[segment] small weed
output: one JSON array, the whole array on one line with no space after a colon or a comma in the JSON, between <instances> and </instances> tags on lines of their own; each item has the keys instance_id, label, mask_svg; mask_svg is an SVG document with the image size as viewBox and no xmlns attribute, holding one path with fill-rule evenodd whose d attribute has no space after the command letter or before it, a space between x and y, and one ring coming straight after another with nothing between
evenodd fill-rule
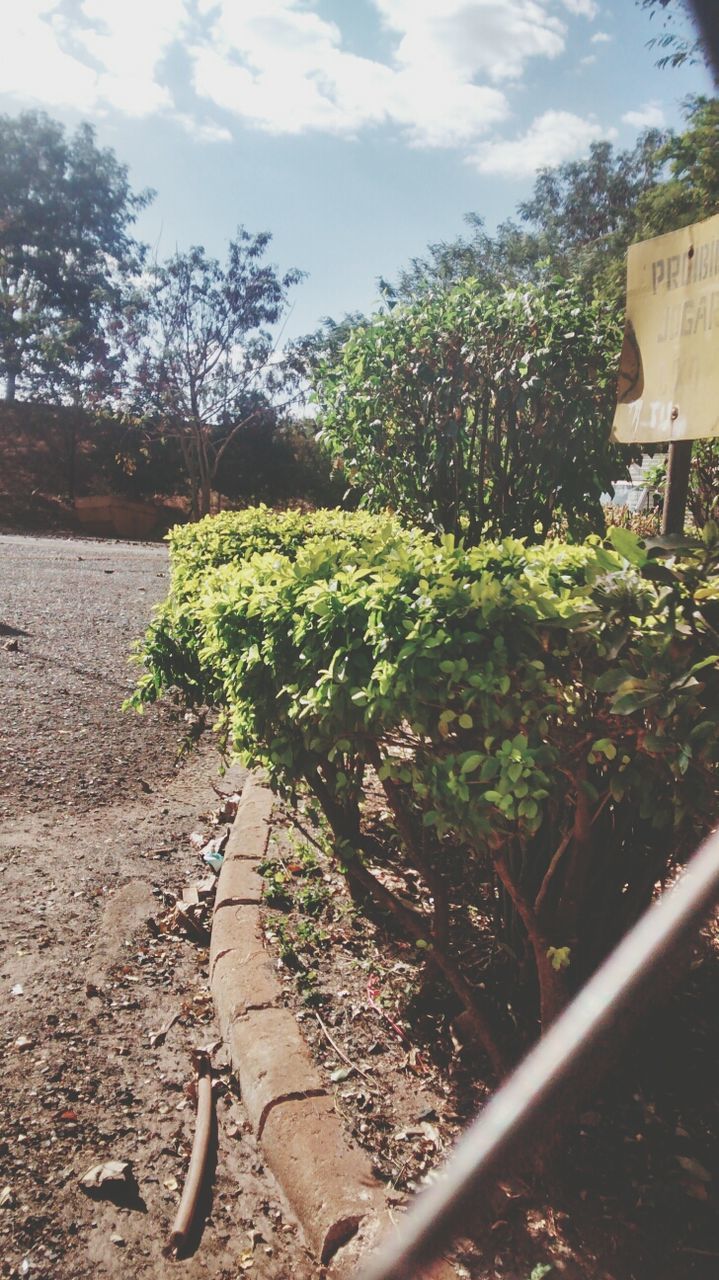
<instances>
[{"instance_id":1,"label":"small weed","mask_svg":"<svg viewBox=\"0 0 719 1280\"><path fill-rule=\"evenodd\" d=\"M294 971L301 970L304 966L296 948L294 940L288 926L278 921L275 925L275 931L278 941L280 959L286 967Z\"/></svg>"},{"instance_id":2,"label":"small weed","mask_svg":"<svg viewBox=\"0 0 719 1280\"><path fill-rule=\"evenodd\" d=\"M298 890L296 897L296 901L299 908L306 916L317 916L322 912L329 898L329 891L324 882L311 882Z\"/></svg>"},{"instance_id":3,"label":"small weed","mask_svg":"<svg viewBox=\"0 0 719 1280\"><path fill-rule=\"evenodd\" d=\"M265 881L264 892L264 899L267 905L279 910L289 910L293 904L293 897L289 887L290 878L282 863L274 859L266 859L258 868L259 873Z\"/></svg>"},{"instance_id":4,"label":"small weed","mask_svg":"<svg viewBox=\"0 0 719 1280\"><path fill-rule=\"evenodd\" d=\"M329 946L329 936L320 926L318 919L324 912L331 898L331 890L325 879L325 870L315 851L307 842L297 842L267 858L258 869L264 880L264 900L267 906L283 912L283 918L272 918L271 927L276 939L280 958L284 966L294 973L298 993L306 1006L315 1007L326 1002L326 997L317 987L319 976L316 966L318 956Z\"/></svg>"},{"instance_id":5,"label":"small weed","mask_svg":"<svg viewBox=\"0 0 719 1280\"><path fill-rule=\"evenodd\" d=\"M297 939L306 947L312 951L324 949L327 945L329 940L327 934L322 930L316 926L312 920L302 920L297 923L296 930Z\"/></svg>"}]
</instances>

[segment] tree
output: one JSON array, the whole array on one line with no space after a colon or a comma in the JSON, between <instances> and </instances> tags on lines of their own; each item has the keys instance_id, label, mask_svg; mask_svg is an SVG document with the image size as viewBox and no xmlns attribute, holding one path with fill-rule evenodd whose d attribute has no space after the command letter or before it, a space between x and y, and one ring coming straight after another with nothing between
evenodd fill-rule
<instances>
[{"instance_id":1,"label":"tree","mask_svg":"<svg viewBox=\"0 0 719 1280\"><path fill-rule=\"evenodd\" d=\"M665 159L662 148L668 136L657 130L646 131L631 149L618 151L607 141L593 143L587 158L539 171L531 197L518 205L519 221L510 219L501 224L493 237L485 231L482 218L474 212L465 216L472 233L452 241L430 245L428 257L414 259L391 290L393 298L410 299L426 288L450 288L470 276L479 281L484 289L498 293L504 288L542 280L555 275L580 277L589 292L594 286L607 287L616 300L622 291L625 247L638 236L637 204L658 182Z\"/></svg>"},{"instance_id":2,"label":"tree","mask_svg":"<svg viewBox=\"0 0 719 1280\"><path fill-rule=\"evenodd\" d=\"M681 66L688 63L694 64L702 60L702 42L692 35L691 15L683 0L636 0L642 9L648 11L651 19L660 13L662 18L662 32L648 41L648 48L665 51L657 60L657 64L660 68Z\"/></svg>"},{"instance_id":3,"label":"tree","mask_svg":"<svg viewBox=\"0 0 719 1280\"><path fill-rule=\"evenodd\" d=\"M537 257L549 259L553 270L566 277L577 275L590 287L604 283L608 277L613 279L617 263L623 268L626 249L639 232L638 203L647 192L653 190L660 177L664 160L663 148L667 135L653 128L643 132L632 149L617 151L607 141L593 142L588 158L540 171L536 179L532 197L518 206L518 212L535 240Z\"/></svg>"},{"instance_id":4,"label":"tree","mask_svg":"<svg viewBox=\"0 0 719 1280\"><path fill-rule=\"evenodd\" d=\"M81 390L103 382L102 369L107 370L106 383L112 378L112 342L108 328L110 317L121 309L128 280L141 264L143 249L129 234L138 212L150 202L151 192L132 193L125 168L110 149L97 148L93 128L85 123L69 138L62 126L42 113L26 112L17 117L0 116L0 373L5 381L5 400L14 400L19 382L28 394L78 399Z\"/></svg>"},{"instance_id":5,"label":"tree","mask_svg":"<svg viewBox=\"0 0 719 1280\"><path fill-rule=\"evenodd\" d=\"M386 298L409 300L428 287L449 289L469 278L475 279L487 290L500 291L503 286L518 282L527 264L527 249L522 230L509 220L499 227L496 237L491 237L485 230L483 217L475 213L468 213L464 218L471 232L452 241L439 241L428 246L428 256L412 258L408 267L401 271L396 286L384 281L380 282ZM533 245L529 255L532 265L537 256Z\"/></svg>"},{"instance_id":6,"label":"tree","mask_svg":"<svg viewBox=\"0 0 719 1280\"><path fill-rule=\"evenodd\" d=\"M146 306L138 321L132 340L135 361L134 408L158 420L178 439L190 485L193 516L197 518L209 512L211 493L223 456L244 425L267 411L267 396L283 384L284 370L279 362L273 363L274 343L267 326L276 323L284 310L289 288L302 278L302 273L292 269L282 276L262 259L272 237L266 232L253 235L241 227L229 245L226 267L197 246L151 269Z\"/></svg>"},{"instance_id":7,"label":"tree","mask_svg":"<svg viewBox=\"0 0 719 1280\"><path fill-rule=\"evenodd\" d=\"M360 504L372 510L394 509L405 519L427 528L462 535L470 541L513 533L533 540L546 535L557 515L563 514L573 534L604 527L599 498L626 470L626 455L609 445L609 428L614 409L616 365L621 342L620 318L616 308L588 295L581 285L556 279L496 294L470 280L449 290L429 291L356 329L338 355L317 366L316 385L322 439L343 469L351 490L361 493Z\"/></svg>"},{"instance_id":8,"label":"tree","mask_svg":"<svg viewBox=\"0 0 719 1280\"><path fill-rule=\"evenodd\" d=\"M501 223L494 235L487 234L480 214L466 214L469 234L430 245L426 256L413 259L394 285L381 282L389 302L412 300L427 289L451 289L463 280L474 277L486 291L500 293L503 288L539 282L554 275L579 278L588 293L597 288L618 307L623 307L626 250L631 243L712 215L719 206L719 153L716 146L719 106L718 100L699 97L685 101L686 129L678 135L653 129L643 132L632 149L617 150L607 141L593 143L586 158L539 171L530 197L518 205L516 218Z\"/></svg>"},{"instance_id":9,"label":"tree","mask_svg":"<svg viewBox=\"0 0 719 1280\"><path fill-rule=\"evenodd\" d=\"M681 134L667 136L656 156L662 168L662 180L647 187L639 196L636 214L639 239L655 236L702 220L714 215L719 209L719 148L716 143L719 132L719 98L695 97L684 103L688 126Z\"/></svg>"}]
</instances>

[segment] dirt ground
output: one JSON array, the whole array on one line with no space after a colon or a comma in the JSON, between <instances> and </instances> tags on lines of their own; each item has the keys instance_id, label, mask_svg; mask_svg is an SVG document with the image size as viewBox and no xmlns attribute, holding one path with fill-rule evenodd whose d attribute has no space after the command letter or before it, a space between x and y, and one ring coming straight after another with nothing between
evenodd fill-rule
<instances>
[{"instance_id":1,"label":"dirt ground","mask_svg":"<svg viewBox=\"0 0 719 1280\"><path fill-rule=\"evenodd\" d=\"M91 1277L204 1277L233 1280L240 1276L307 1279L318 1274L298 1240L296 1227L250 1136L240 1102L222 1085L218 1101L218 1159L209 1218L193 1255L181 1262L162 1256L188 1164L193 1122L191 1049L217 1040L207 985L206 954L178 934L158 931L157 920L186 883L204 874L191 833L213 834L211 818L219 803L212 783L230 791L242 777L218 778L216 755L210 743L178 765L176 752L188 725L163 708L140 717L118 710L134 681L126 656L167 586L165 548L137 544L10 536L0 538L0 896L2 923L0 950L0 1276L80 1280ZM131 1162L134 1181L122 1192L95 1201L77 1183L89 1168L109 1160ZM180 1019L153 1045L151 1038L178 1013Z\"/></svg>"}]
</instances>

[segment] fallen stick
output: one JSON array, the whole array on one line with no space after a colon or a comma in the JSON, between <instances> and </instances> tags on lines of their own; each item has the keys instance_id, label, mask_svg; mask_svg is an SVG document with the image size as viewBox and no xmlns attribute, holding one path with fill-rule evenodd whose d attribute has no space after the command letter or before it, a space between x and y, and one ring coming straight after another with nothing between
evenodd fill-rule
<instances>
[{"instance_id":1,"label":"fallen stick","mask_svg":"<svg viewBox=\"0 0 719 1280\"><path fill-rule=\"evenodd\" d=\"M333 1038L318 1012L315 1010L315 1016L319 1025L325 1036L337 1055L354 1071L366 1081L370 1088L371 1092L379 1093L379 1090L366 1072L350 1059Z\"/></svg>"},{"instance_id":2,"label":"fallen stick","mask_svg":"<svg viewBox=\"0 0 719 1280\"><path fill-rule=\"evenodd\" d=\"M213 1086L209 1056L199 1050L194 1056L198 1073L196 1126L190 1162L183 1190L168 1245L168 1252L174 1251L178 1255L187 1242L194 1222L206 1173L213 1127Z\"/></svg>"}]
</instances>

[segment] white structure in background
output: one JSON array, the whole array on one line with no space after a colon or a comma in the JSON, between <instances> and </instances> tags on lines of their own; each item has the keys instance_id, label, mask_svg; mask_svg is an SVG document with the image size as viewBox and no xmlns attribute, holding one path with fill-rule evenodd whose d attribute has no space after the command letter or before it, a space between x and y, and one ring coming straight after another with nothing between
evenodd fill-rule
<instances>
[{"instance_id":1,"label":"white structure in background","mask_svg":"<svg viewBox=\"0 0 719 1280\"><path fill-rule=\"evenodd\" d=\"M602 504L620 507L625 507L634 512L651 511L659 505L659 499L656 491L647 486L647 474L652 467L662 462L665 458L665 454L644 454L640 464L630 464L631 479L627 481L616 481L613 494L603 494L601 500Z\"/></svg>"}]
</instances>

